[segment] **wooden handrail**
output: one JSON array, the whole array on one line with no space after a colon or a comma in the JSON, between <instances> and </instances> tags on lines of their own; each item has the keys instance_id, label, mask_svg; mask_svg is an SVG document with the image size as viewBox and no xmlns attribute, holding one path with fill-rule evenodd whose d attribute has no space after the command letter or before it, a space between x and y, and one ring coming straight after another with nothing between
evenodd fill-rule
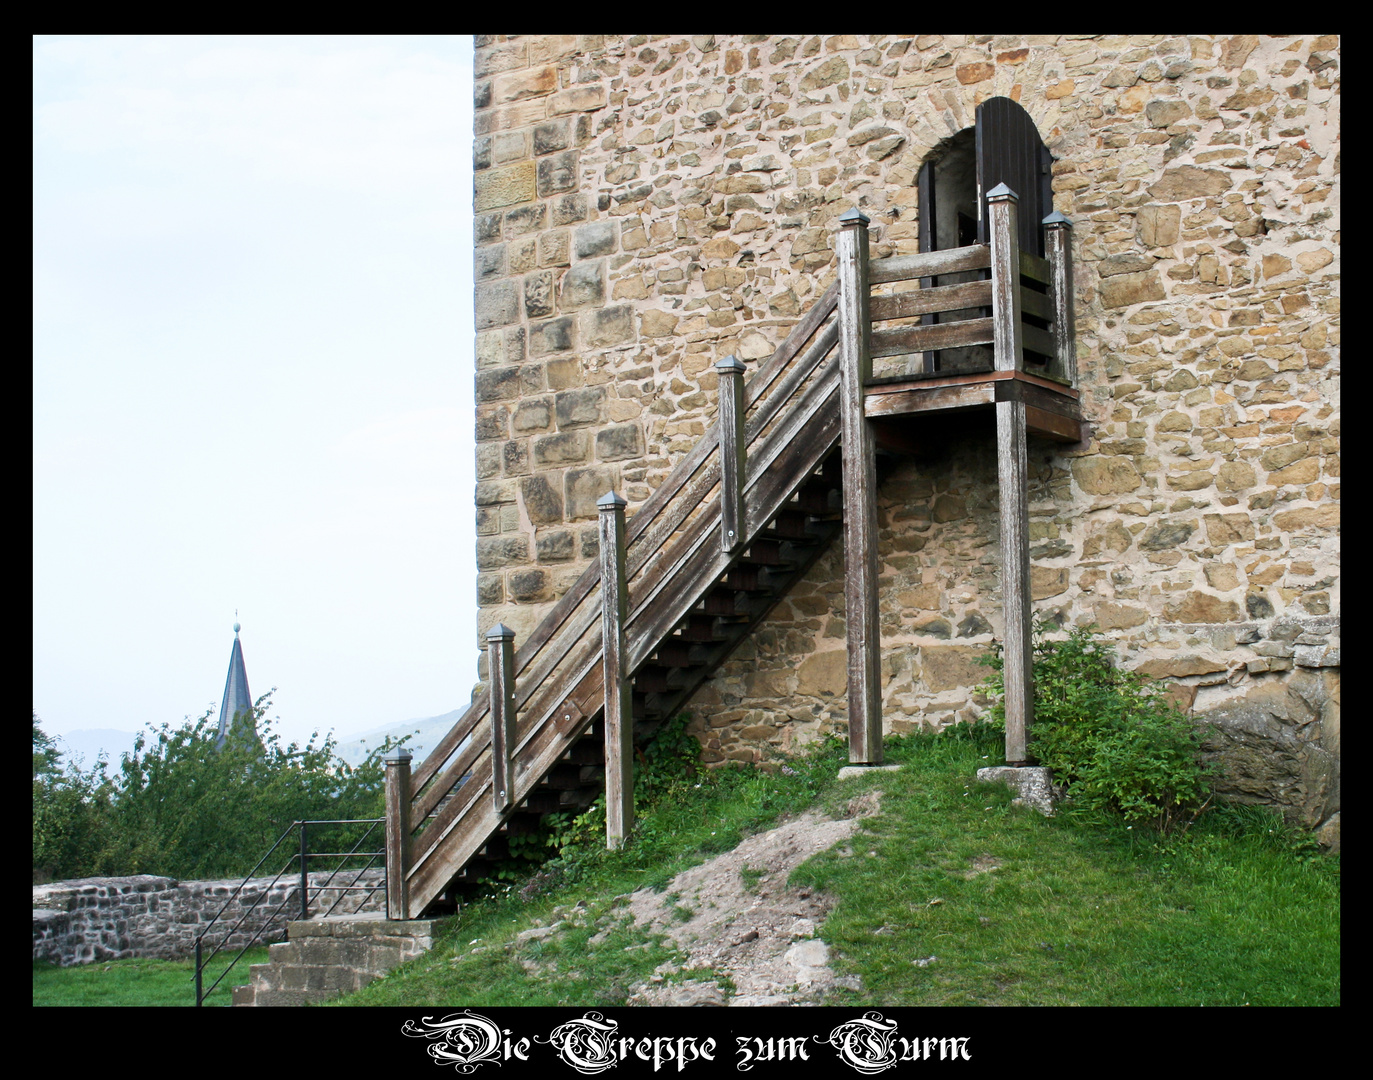
<instances>
[{"instance_id":1,"label":"wooden handrail","mask_svg":"<svg viewBox=\"0 0 1373 1080\"><path fill-rule=\"evenodd\" d=\"M676 573L699 557L704 536L718 535L719 506L708 498L719 485L718 430L715 425L631 518L626 530L627 572L630 580L627 628L631 627ZM601 682L593 670L600 648L599 565L591 564L516 652L513 665L516 707L523 717L509 753L524 763L550 720L556 720L562 702L575 694L584 699L592 681ZM743 395L748 411L745 427L749 464L744 485L746 513L758 514L764 508L750 507L760 474L778 457L778 444L796 436L796 424L786 422L783 414L800 390L798 416L811 417L815 410L815 371L834 346L833 318L838 294L837 282L818 299L779 347L746 384ZM459 820L480 809L476 793L491 783L490 691L484 689L411 777L412 821L425 829L415 841L411 876L424 874L426 865ZM626 658L637 666L657 647L635 631ZM584 728L596 706L586 700L587 711L576 705ZM514 801L527 794L517 781ZM431 817L447 796L452 796L437 817ZM462 796L454 790L467 775Z\"/></svg>"},{"instance_id":2,"label":"wooden handrail","mask_svg":"<svg viewBox=\"0 0 1373 1080\"><path fill-rule=\"evenodd\" d=\"M770 431L751 466L745 501L751 544L776 514L797 483L814 470L838 440L838 369L833 363L822 370L787 417L787 423ZM515 753L518 759L516 801L523 800L592 717L603 691L598 631L583 642L559 685L547 687L525 723ZM672 545L666 560L672 570L654 568L675 587L660 603L631 586L630 595L639 617L627 620L629 635L627 666L634 671L695 605L700 595L729 565L729 558L718 549L718 513L701 517ZM463 821L476 814L464 840L473 854L501 818L489 812L490 755L486 746L473 746L463 755L472 759L472 776L416 841L412 865L412 908L421 908L446 882L433 862L445 840ZM559 701L569 697L579 705L585 721L569 730L558 731Z\"/></svg>"},{"instance_id":3,"label":"wooden handrail","mask_svg":"<svg viewBox=\"0 0 1373 1080\"><path fill-rule=\"evenodd\" d=\"M989 245L970 245L963 247L869 260L868 283L873 285L916 278L933 277L947 274L988 268L992 263Z\"/></svg>"},{"instance_id":4,"label":"wooden handrail","mask_svg":"<svg viewBox=\"0 0 1373 1080\"><path fill-rule=\"evenodd\" d=\"M627 525L628 573L635 576L718 481L718 464L715 460L719 433L713 425L705 436L633 515ZM746 441L752 442L833 344L820 340L795 365L791 363L834 313L839 288L836 282L821 296L769 359L760 366L745 386L746 407L755 407L746 424ZM522 707L534 687L542 683L567 652L545 655L543 651L599 586L600 567L592 562L516 651L514 671L517 682L517 704ZM422 820L462 775L471 757L466 754L444 771L437 785L430 784L490 709L489 691L485 687L412 776L412 795L423 800L416 806L416 821ZM590 609L577 622L579 638L597 614ZM690 484L693 490L682 500L674 499ZM647 533L648 547L638 543Z\"/></svg>"}]
</instances>

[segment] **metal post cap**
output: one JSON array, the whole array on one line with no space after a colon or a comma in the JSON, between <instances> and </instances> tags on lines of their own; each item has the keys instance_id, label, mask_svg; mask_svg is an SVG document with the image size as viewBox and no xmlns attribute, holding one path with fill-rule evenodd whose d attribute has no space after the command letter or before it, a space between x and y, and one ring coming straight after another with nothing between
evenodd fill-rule
<instances>
[{"instance_id":1,"label":"metal post cap","mask_svg":"<svg viewBox=\"0 0 1373 1080\"><path fill-rule=\"evenodd\" d=\"M486 637L487 641L513 640L516 635L514 631L502 623L499 623L487 633Z\"/></svg>"},{"instance_id":2,"label":"metal post cap","mask_svg":"<svg viewBox=\"0 0 1373 1080\"><path fill-rule=\"evenodd\" d=\"M619 509L627 506L627 501L613 491L609 491L597 500L598 510L605 511Z\"/></svg>"},{"instance_id":3,"label":"metal post cap","mask_svg":"<svg viewBox=\"0 0 1373 1080\"><path fill-rule=\"evenodd\" d=\"M723 373L743 373L746 369L745 365L735 356L732 354L717 362L714 366L717 371Z\"/></svg>"},{"instance_id":4,"label":"metal post cap","mask_svg":"<svg viewBox=\"0 0 1373 1080\"><path fill-rule=\"evenodd\" d=\"M1003 182L997 185L986 194L989 201L995 200L1012 199L1018 201L1018 195Z\"/></svg>"},{"instance_id":5,"label":"metal post cap","mask_svg":"<svg viewBox=\"0 0 1373 1080\"><path fill-rule=\"evenodd\" d=\"M845 226L861 224L866 227L870 222L870 218L855 207L843 213L839 219L840 223Z\"/></svg>"}]
</instances>

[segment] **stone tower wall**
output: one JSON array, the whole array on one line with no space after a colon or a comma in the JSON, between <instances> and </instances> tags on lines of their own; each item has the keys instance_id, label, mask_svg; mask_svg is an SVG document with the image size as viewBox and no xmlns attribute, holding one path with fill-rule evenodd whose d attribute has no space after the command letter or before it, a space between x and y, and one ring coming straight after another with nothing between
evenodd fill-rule
<instances>
[{"instance_id":1,"label":"stone tower wall","mask_svg":"<svg viewBox=\"0 0 1373 1080\"><path fill-rule=\"evenodd\" d=\"M595 498L613 487L637 507L715 420L715 362L732 352L750 365L767 356L834 277L837 216L855 205L868 215L874 258L917 250L917 170L931 149L973 123L978 101L1004 94L1026 108L1053 155L1053 205L1073 222L1079 380L1092 437L1076 447L1031 440L1030 512L1035 611L1069 624L1095 622L1116 640L1125 664L1171 679L1231 762L1231 790L1322 823L1338 810L1339 504L1339 43L1336 37L489 36L477 38L475 148L479 629L504 621L523 639L595 554ZM976 661L1001 628L992 436L970 421L886 470L879 495L885 723L891 731L939 725L978 713ZM691 703L708 759L758 759L845 723L842 550L832 550Z\"/></svg>"}]
</instances>

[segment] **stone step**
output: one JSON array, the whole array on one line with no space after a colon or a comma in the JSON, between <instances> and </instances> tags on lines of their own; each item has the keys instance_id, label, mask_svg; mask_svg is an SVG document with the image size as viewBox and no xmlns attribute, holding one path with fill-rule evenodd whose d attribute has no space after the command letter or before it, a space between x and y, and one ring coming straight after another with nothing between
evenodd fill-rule
<instances>
[{"instance_id":1,"label":"stone step","mask_svg":"<svg viewBox=\"0 0 1373 1080\"><path fill-rule=\"evenodd\" d=\"M252 1007L297 1006L326 1000L357 990L432 947L437 920L390 921L376 915L331 917L288 924L289 941L270 946L270 962L250 967L251 984L233 989L233 1004Z\"/></svg>"},{"instance_id":2,"label":"stone step","mask_svg":"<svg viewBox=\"0 0 1373 1080\"><path fill-rule=\"evenodd\" d=\"M264 963L250 966L249 975L252 985L264 988L274 988L272 981L274 974L283 964Z\"/></svg>"}]
</instances>

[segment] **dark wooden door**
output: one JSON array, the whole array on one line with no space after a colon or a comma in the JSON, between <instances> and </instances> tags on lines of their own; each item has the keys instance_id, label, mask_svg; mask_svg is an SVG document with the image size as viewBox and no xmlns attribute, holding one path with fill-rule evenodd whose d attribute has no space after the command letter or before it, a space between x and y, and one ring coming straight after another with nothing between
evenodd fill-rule
<instances>
[{"instance_id":1,"label":"dark wooden door","mask_svg":"<svg viewBox=\"0 0 1373 1080\"><path fill-rule=\"evenodd\" d=\"M1019 238L1021 249L1041 256L1045 255L1041 220L1052 211L1050 157L1029 114L1011 98L995 97L981 103L976 110L976 159L979 202L978 241L988 243L985 194L1002 182L1018 195Z\"/></svg>"}]
</instances>

